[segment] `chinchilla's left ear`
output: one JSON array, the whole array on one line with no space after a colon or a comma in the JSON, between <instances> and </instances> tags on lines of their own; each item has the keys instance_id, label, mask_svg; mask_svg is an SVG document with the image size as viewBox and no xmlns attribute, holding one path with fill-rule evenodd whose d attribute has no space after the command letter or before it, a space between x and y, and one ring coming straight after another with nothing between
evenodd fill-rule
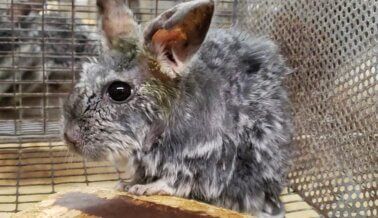
<instances>
[{"instance_id":1,"label":"chinchilla's left ear","mask_svg":"<svg viewBox=\"0 0 378 218\"><path fill-rule=\"evenodd\" d=\"M197 51L205 39L207 33L212 19L214 8L214 4L213 0L197 0L195 1L187 2L176 5L175 7L164 12L149 24L144 31L144 43L147 48L158 57L163 59L160 64L166 64L165 68L171 71L168 75L172 77L180 76L182 67L186 64Z\"/></svg>"},{"instance_id":2,"label":"chinchilla's left ear","mask_svg":"<svg viewBox=\"0 0 378 218\"><path fill-rule=\"evenodd\" d=\"M125 51L129 52L131 50L135 49L136 44L139 39L139 27L137 23L134 19L132 11L127 7L125 0L97 0L96 2L100 19L99 19L101 27L104 33L107 44L110 49Z\"/></svg>"}]
</instances>

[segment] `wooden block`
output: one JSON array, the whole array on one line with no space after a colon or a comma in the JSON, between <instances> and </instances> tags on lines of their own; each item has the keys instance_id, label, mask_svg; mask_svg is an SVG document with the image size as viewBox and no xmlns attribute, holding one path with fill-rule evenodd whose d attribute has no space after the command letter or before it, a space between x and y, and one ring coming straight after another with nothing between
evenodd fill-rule
<instances>
[{"instance_id":1,"label":"wooden block","mask_svg":"<svg viewBox=\"0 0 378 218\"><path fill-rule=\"evenodd\" d=\"M233 218L244 218L251 217L250 215L242 214L232 211L192 200L168 196L135 196L127 193L115 191L111 189L96 188L86 187L88 188L72 189L70 191L62 192L52 195L47 199L30 208L15 214L11 217L16 218L52 217L74 217L78 218L91 217L114 217L135 218L133 217L144 218L151 217L158 218L162 217L167 218L173 217L194 218L210 218L214 217Z\"/></svg>"}]
</instances>

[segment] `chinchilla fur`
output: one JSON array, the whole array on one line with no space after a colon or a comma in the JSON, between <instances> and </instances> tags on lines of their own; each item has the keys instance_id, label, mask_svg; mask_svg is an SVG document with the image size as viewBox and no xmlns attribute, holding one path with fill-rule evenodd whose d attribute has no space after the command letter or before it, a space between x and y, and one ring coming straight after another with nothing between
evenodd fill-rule
<instances>
[{"instance_id":1,"label":"chinchilla fur","mask_svg":"<svg viewBox=\"0 0 378 218\"><path fill-rule=\"evenodd\" d=\"M278 47L268 39L254 37L233 29L210 29L201 45L186 63L172 74L163 72L164 59L157 55L147 45L146 38L142 38L132 46L128 46L126 50L117 50L118 44L97 59L85 64L79 81L67 100L64 109L64 136L70 149L90 159L97 160L108 159L129 172L130 180L121 186L124 190L138 195L165 194L194 199L263 217L284 217L284 209L278 197L285 184L290 162L290 146L292 139L292 127L287 93L282 82L290 71L279 52ZM125 102L115 102L109 97L108 88L114 81L123 81L131 86L131 94ZM189 3L184 3L170 10L177 14L188 8L195 7ZM156 73L156 69L147 64L152 61L160 71ZM179 19L190 19L191 15L185 16L185 12ZM144 36L148 36L148 31L155 28L146 28ZM213 5L212 1L203 1L206 5ZM140 31L140 27L136 25L135 30ZM156 25L156 20L150 24ZM157 21L161 22L161 16Z\"/></svg>"}]
</instances>

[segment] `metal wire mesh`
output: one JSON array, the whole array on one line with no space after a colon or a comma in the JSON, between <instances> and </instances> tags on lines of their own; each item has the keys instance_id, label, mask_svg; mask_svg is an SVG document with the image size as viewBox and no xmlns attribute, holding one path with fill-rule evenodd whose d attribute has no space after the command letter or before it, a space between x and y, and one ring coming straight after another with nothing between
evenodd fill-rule
<instances>
[{"instance_id":1,"label":"metal wire mesh","mask_svg":"<svg viewBox=\"0 0 378 218\"><path fill-rule=\"evenodd\" d=\"M229 27L233 21L243 30L260 35L266 35L278 42L290 65L296 70L287 81L290 90L296 129L295 146L297 152L293 171L290 175L293 190L298 193L325 216L334 217L376 217L378 204L377 195L378 165L377 150L377 111L378 49L377 0L331 0L323 1L289 0L280 1L268 0L218 0L214 26ZM63 144L59 142L60 118L62 100L70 89L83 60L97 54L98 38L96 31L96 13L95 0L73 0L47 1L44 5L42 0L0 0L0 213L19 211L40 200L50 193L84 185L114 185L114 181L123 177L108 163L85 162L79 157L69 158ZM144 23L180 1L168 0L128 0L129 4L139 22ZM318 216L315 212L307 213L311 206L295 207L289 205L303 201L290 191L283 196L289 212L300 217Z\"/></svg>"},{"instance_id":2,"label":"metal wire mesh","mask_svg":"<svg viewBox=\"0 0 378 218\"><path fill-rule=\"evenodd\" d=\"M331 0L323 1L289 0L282 1L266 0L249 1L243 0L238 2L238 25L247 31L260 35L267 35L279 43L289 63L295 70L288 80L291 95L296 131L295 143L296 157L293 170L290 176L292 187L323 214L330 217L378 217L377 183L378 179L377 113L378 87L378 20L378 0Z\"/></svg>"},{"instance_id":3,"label":"metal wire mesh","mask_svg":"<svg viewBox=\"0 0 378 218\"><path fill-rule=\"evenodd\" d=\"M1 144L0 157L0 217L6 213L16 212L24 209L53 193L59 191L67 190L74 187L92 186L114 186L115 182L122 178L122 174L118 173L109 163L103 162L99 163L91 162L85 162L80 158L67 155L67 151L63 143L51 140L42 143L29 140L20 140L17 142Z\"/></svg>"},{"instance_id":4,"label":"metal wire mesh","mask_svg":"<svg viewBox=\"0 0 378 218\"><path fill-rule=\"evenodd\" d=\"M45 6L42 0L24 1L2 1L0 3L0 14L1 18L0 31L0 135L14 136L25 135L46 135L59 133L60 106L62 100L70 89L74 76L78 71L81 61L89 56L95 55L98 41L94 32L96 8L92 5L78 5L65 1L50 1Z\"/></svg>"},{"instance_id":5,"label":"metal wire mesh","mask_svg":"<svg viewBox=\"0 0 378 218\"><path fill-rule=\"evenodd\" d=\"M18 136L41 135L59 135L59 123L62 101L69 91L75 78L76 73L80 70L80 63L88 57L96 55L99 39L96 29L96 13L95 0L74 0L47 1L45 5L43 0L24 1L20 0L0 0L0 132L0 136ZM129 0L128 3L133 10L138 21L143 24L150 20L163 11L180 1L168 0L164 1L152 0ZM219 8L214 25L221 26L227 26L231 25L232 9L232 1L219 1Z\"/></svg>"},{"instance_id":6,"label":"metal wire mesh","mask_svg":"<svg viewBox=\"0 0 378 218\"><path fill-rule=\"evenodd\" d=\"M52 193L82 186L114 186L116 181L123 178L123 174L119 172L110 164L106 162L97 163L84 161L82 158L69 156L63 143L59 141L61 108L63 100L70 90L80 68L82 62L89 57L97 55L97 49L99 45L99 38L96 26L96 12L95 0L0 0L0 217L25 209ZM171 7L180 1L168 0L129 0L128 3L140 23L144 24L166 9ZM227 26L231 25L232 1L219 1L220 10L216 14L215 26Z\"/></svg>"}]
</instances>

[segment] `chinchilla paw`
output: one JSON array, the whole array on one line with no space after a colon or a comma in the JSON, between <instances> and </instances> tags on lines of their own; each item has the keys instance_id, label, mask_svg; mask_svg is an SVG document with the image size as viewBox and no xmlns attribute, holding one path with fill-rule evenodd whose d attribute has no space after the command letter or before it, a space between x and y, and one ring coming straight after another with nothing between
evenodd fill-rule
<instances>
[{"instance_id":1,"label":"chinchilla paw","mask_svg":"<svg viewBox=\"0 0 378 218\"><path fill-rule=\"evenodd\" d=\"M169 187L166 183L158 181L159 182L155 182L147 184L136 184L130 187L127 191L132 194L139 195L171 195L174 193L173 189Z\"/></svg>"},{"instance_id":2,"label":"chinchilla paw","mask_svg":"<svg viewBox=\"0 0 378 218\"><path fill-rule=\"evenodd\" d=\"M114 189L118 191L127 191L129 190L131 186L130 183L126 182L121 180L122 181L120 181L115 185Z\"/></svg>"}]
</instances>

